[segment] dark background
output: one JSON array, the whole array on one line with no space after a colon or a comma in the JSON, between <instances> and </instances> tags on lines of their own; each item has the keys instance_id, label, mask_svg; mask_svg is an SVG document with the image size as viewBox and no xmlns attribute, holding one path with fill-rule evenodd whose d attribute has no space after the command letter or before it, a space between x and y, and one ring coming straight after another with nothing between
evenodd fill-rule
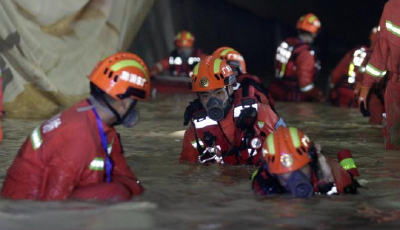
<instances>
[{"instance_id":1,"label":"dark background","mask_svg":"<svg viewBox=\"0 0 400 230\"><path fill-rule=\"evenodd\" d=\"M273 61L277 45L286 37L296 35L295 25L297 20L301 15L312 12L316 14L321 21L322 29L314 44L322 64L322 69L319 83L323 85L331 71L347 51L358 45L369 45L369 35L372 28L378 24L386 0L244 0L155 0L154 5L130 47L130 51L136 53L143 58L150 67L161 58L166 57L173 48L173 35L180 30L189 30L195 35L195 46L210 54L220 46L229 46L239 51L244 57L246 61L248 72L261 77L266 83L274 74Z\"/></svg>"}]
</instances>

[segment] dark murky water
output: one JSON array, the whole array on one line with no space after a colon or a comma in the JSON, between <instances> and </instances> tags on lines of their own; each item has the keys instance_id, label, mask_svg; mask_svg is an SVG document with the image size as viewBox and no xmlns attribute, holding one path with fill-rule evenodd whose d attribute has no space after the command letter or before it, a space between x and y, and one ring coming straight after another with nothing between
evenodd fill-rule
<instances>
[{"instance_id":1,"label":"dark murky water","mask_svg":"<svg viewBox=\"0 0 400 230\"><path fill-rule=\"evenodd\" d=\"M361 175L360 183L368 188L360 189L359 195L325 196L315 196L309 200L296 199L289 196L260 197L253 194L250 188L249 175L254 169L248 166L207 166L179 164L178 159L181 149L183 132L182 119L183 111L191 97L186 95L159 96L150 103L139 105L142 116L141 124L131 130L120 128L127 159L132 169L146 187L146 193L130 202L114 204L94 202L50 202L14 201L0 199L0 229L12 230L17 229L122 229L276 229L400 229L400 152L382 150L381 128L369 125L366 119L361 117L357 110L341 109L331 107L327 105L284 103L278 104L278 110L289 125L302 129L313 139L322 145L325 154L335 157L338 150L344 148L351 149ZM5 138L0 148L0 181L2 185L7 169L25 138L41 121L17 120L5 119L3 123L5 134Z\"/></svg>"}]
</instances>

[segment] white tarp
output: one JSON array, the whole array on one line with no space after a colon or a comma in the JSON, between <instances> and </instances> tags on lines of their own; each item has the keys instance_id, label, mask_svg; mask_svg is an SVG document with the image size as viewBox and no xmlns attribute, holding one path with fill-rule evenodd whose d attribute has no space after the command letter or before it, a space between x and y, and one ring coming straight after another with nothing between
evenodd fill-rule
<instances>
[{"instance_id":1,"label":"white tarp","mask_svg":"<svg viewBox=\"0 0 400 230\"><path fill-rule=\"evenodd\" d=\"M68 106L87 94L89 89L89 83L87 77L97 61L106 56L121 50L126 50L151 7L154 0L33 0L5 0L0 2L0 66L2 70L4 90L4 110L8 116L17 117L38 117L54 113L61 106Z\"/></svg>"}]
</instances>

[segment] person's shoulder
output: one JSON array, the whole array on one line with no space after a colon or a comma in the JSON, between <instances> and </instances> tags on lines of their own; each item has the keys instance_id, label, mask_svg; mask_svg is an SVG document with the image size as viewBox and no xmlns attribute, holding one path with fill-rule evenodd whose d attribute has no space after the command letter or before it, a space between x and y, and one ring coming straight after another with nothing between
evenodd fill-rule
<instances>
[{"instance_id":1,"label":"person's shoulder","mask_svg":"<svg viewBox=\"0 0 400 230\"><path fill-rule=\"evenodd\" d=\"M84 100L83 100L58 115L55 116L43 124L43 130L45 130L47 124L51 130L53 125L58 125L63 133L63 136L76 136L74 135L80 136L89 134L91 132L93 120L90 120L94 117L89 114L93 110L89 107L90 105Z\"/></svg>"}]
</instances>

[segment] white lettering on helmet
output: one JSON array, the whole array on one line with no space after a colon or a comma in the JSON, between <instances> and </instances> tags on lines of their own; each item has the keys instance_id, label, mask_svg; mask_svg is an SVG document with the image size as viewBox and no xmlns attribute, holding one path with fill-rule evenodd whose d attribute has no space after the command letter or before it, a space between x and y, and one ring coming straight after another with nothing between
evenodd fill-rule
<instances>
[{"instance_id":1,"label":"white lettering on helmet","mask_svg":"<svg viewBox=\"0 0 400 230\"><path fill-rule=\"evenodd\" d=\"M123 71L121 77L120 75L121 80L126 81L139 86L143 86L147 80L144 78L135 74L127 72L128 71Z\"/></svg>"},{"instance_id":2,"label":"white lettering on helmet","mask_svg":"<svg viewBox=\"0 0 400 230\"><path fill-rule=\"evenodd\" d=\"M229 53L227 56L227 60L237 60L244 61L244 59L241 55Z\"/></svg>"},{"instance_id":3,"label":"white lettering on helmet","mask_svg":"<svg viewBox=\"0 0 400 230\"><path fill-rule=\"evenodd\" d=\"M229 72L232 71L231 67L228 65L226 65L226 66L222 68L223 74L227 74L226 73L225 71Z\"/></svg>"}]
</instances>

